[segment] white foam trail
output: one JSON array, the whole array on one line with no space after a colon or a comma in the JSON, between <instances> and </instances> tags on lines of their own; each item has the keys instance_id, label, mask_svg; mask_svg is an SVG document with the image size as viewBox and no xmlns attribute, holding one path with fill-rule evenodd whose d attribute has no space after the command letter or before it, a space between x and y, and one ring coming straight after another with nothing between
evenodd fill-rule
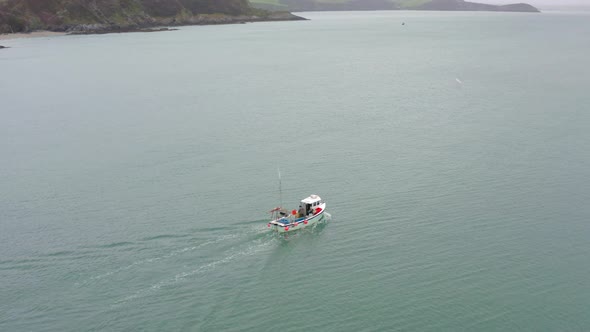
<instances>
[{"instance_id":1,"label":"white foam trail","mask_svg":"<svg viewBox=\"0 0 590 332\"><path fill-rule=\"evenodd\" d=\"M274 239L269 240L247 248L241 251L231 253L221 259L199 266L192 270L185 272L178 273L174 277L161 281L122 299L114 303L111 307L115 308L137 299L147 296L152 293L157 291L163 287L170 286L183 281L187 278L195 275L209 271L212 271L219 266L232 261L238 258L252 255L260 251L266 247L272 244Z\"/></svg>"},{"instance_id":2,"label":"white foam trail","mask_svg":"<svg viewBox=\"0 0 590 332\"><path fill-rule=\"evenodd\" d=\"M91 277L85 281L74 284L77 286L82 286L92 282L97 281L121 272L126 271L138 266L151 263L162 260L168 259L177 255L196 250L209 245L218 243L229 239L233 239L242 235L240 234L227 234L229 235L224 235L212 240L204 242L195 246L187 247L181 249L175 250L165 255L160 256L136 261L130 264L113 270L102 274Z\"/></svg>"}]
</instances>

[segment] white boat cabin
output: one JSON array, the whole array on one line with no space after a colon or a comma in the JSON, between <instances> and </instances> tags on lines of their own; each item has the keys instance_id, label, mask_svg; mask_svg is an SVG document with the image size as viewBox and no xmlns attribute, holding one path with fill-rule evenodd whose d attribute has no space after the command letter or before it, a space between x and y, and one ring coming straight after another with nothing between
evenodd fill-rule
<instances>
[{"instance_id":1,"label":"white boat cabin","mask_svg":"<svg viewBox=\"0 0 590 332\"><path fill-rule=\"evenodd\" d=\"M316 214L320 212L324 209L324 203L318 195L311 195L301 201L298 210L298 217L303 217L312 215Z\"/></svg>"}]
</instances>

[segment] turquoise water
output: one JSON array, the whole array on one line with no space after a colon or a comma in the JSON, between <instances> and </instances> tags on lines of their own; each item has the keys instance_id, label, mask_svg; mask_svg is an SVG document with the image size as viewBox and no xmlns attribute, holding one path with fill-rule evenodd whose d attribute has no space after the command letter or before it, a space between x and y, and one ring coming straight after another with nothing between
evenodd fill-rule
<instances>
[{"instance_id":1,"label":"turquoise water","mask_svg":"<svg viewBox=\"0 0 590 332\"><path fill-rule=\"evenodd\" d=\"M557 13L529 14L399 12L305 13L312 21L189 27L174 32L71 36L2 41L13 48L0 51L0 327L1 331L386 331L485 330L573 331L590 329L590 117L589 14ZM266 231L267 211L278 204L277 168L282 169L283 201L288 209L310 194L319 194L327 203L332 220L318 228L281 239Z\"/></svg>"}]
</instances>

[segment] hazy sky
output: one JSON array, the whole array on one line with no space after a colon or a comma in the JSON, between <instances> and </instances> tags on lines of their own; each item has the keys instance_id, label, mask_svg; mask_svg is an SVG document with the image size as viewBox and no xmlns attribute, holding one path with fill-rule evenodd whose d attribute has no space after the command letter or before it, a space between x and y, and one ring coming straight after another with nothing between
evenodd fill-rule
<instances>
[{"instance_id":1,"label":"hazy sky","mask_svg":"<svg viewBox=\"0 0 590 332\"><path fill-rule=\"evenodd\" d=\"M590 0L482 0L478 1L476 0L473 2L478 2L494 4L516 3L521 2L528 3L532 5L545 6L569 6L573 5L578 6L590 6Z\"/></svg>"}]
</instances>

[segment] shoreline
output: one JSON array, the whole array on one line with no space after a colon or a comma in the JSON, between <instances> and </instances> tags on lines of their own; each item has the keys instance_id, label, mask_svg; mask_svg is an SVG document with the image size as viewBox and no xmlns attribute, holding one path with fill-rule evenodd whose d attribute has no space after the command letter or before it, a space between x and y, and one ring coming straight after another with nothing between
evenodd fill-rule
<instances>
[{"instance_id":1,"label":"shoreline","mask_svg":"<svg viewBox=\"0 0 590 332\"><path fill-rule=\"evenodd\" d=\"M46 30L38 30L40 31L36 31L25 33L22 32L16 33L0 34L0 40L4 41L7 40L22 39L31 38L50 37L67 35L67 33L65 32L57 32Z\"/></svg>"},{"instance_id":2,"label":"shoreline","mask_svg":"<svg viewBox=\"0 0 590 332\"><path fill-rule=\"evenodd\" d=\"M288 12L275 12L268 15L261 16L255 15L245 15L235 16L212 14L213 15L202 14L180 19L176 18L152 19L144 22L126 25L106 24L101 23L53 26L46 29L29 32L21 32L0 34L0 41L16 39L47 37L70 35L80 35L103 34L117 33L173 31L182 26L213 25L243 24L247 23L264 22L296 21L308 20L302 17L294 15Z\"/></svg>"}]
</instances>

